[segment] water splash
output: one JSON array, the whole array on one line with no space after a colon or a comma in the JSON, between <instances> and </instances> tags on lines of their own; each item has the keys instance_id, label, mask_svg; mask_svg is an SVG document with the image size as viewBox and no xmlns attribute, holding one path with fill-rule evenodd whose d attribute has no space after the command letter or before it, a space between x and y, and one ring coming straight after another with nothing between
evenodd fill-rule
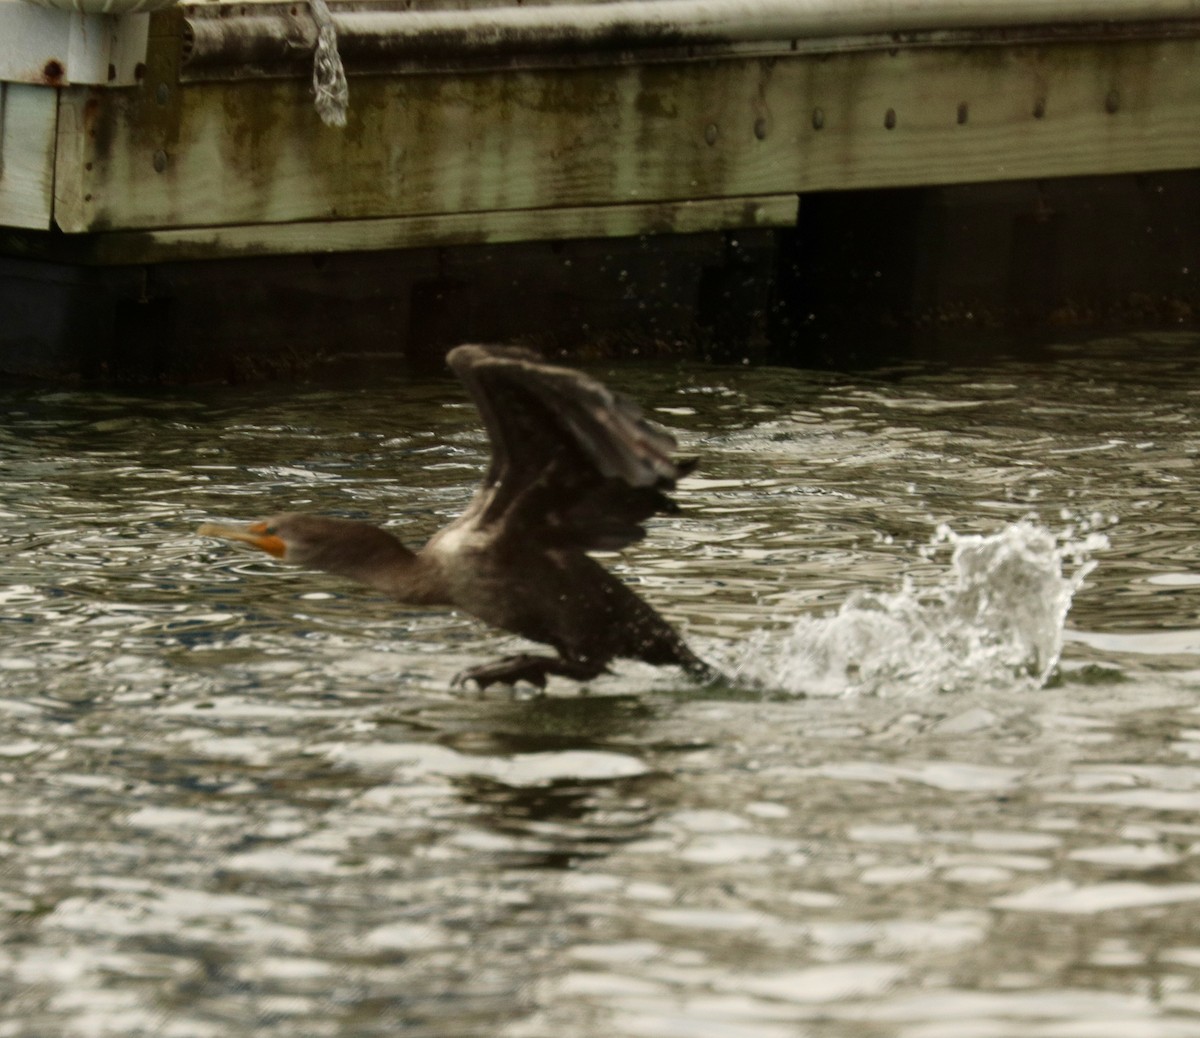
<instances>
[{"instance_id":1,"label":"water splash","mask_svg":"<svg viewBox=\"0 0 1200 1038\"><path fill-rule=\"evenodd\" d=\"M836 613L821 617L801 617L788 631L761 631L746 645L731 668L736 680L758 687L806 695L916 695L988 687L1041 688L1054 670L1062 649L1064 623L1075 593L1095 564L1089 554L1107 546L1107 538L1085 522L1058 535L1026 519L989 536L961 535L942 525L923 555L929 558L949 544L952 550L948 569L934 587L919 592L909 580L896 592L860 592L851 596Z\"/></svg>"}]
</instances>

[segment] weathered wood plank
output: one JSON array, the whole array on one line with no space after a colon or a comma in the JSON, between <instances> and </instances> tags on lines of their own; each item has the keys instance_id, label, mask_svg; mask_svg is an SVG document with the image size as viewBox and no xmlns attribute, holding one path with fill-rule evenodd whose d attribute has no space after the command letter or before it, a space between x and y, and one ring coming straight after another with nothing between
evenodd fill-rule
<instances>
[{"instance_id":1,"label":"weathered wood plank","mask_svg":"<svg viewBox=\"0 0 1200 1038\"><path fill-rule=\"evenodd\" d=\"M176 84L169 69L157 74L152 55L143 88L90 96L76 91L63 101L74 109L76 147L60 137L58 224L66 231L172 228L463 214L753 197L822 190L1176 169L1200 166L1200 39L1174 38L992 46L957 46L614 66L355 78L349 126L342 132L322 127L312 109L308 84L294 79Z\"/></svg>"},{"instance_id":2,"label":"weathered wood plank","mask_svg":"<svg viewBox=\"0 0 1200 1038\"><path fill-rule=\"evenodd\" d=\"M741 199L717 199L698 201L436 215L316 223L312 222L104 233L93 237L79 259L95 263L126 263L322 252L363 251L499 243L538 240L561 240L634 236L647 233L684 234L716 230L795 226L799 201L795 194Z\"/></svg>"},{"instance_id":3,"label":"weathered wood plank","mask_svg":"<svg viewBox=\"0 0 1200 1038\"><path fill-rule=\"evenodd\" d=\"M0 0L0 81L56 86L69 84L126 85L136 82L138 68L144 59L149 20L148 14L129 14L120 18L105 14L53 8L16 0Z\"/></svg>"},{"instance_id":4,"label":"weathered wood plank","mask_svg":"<svg viewBox=\"0 0 1200 1038\"><path fill-rule=\"evenodd\" d=\"M0 225L36 229L48 229L51 225L57 92L48 88L0 82Z\"/></svg>"},{"instance_id":5,"label":"weathered wood plank","mask_svg":"<svg viewBox=\"0 0 1200 1038\"><path fill-rule=\"evenodd\" d=\"M400 5L336 4L331 17L351 66L381 54L426 67L429 61L479 62L490 57L526 64L537 55L558 63L605 54L642 57L664 47L728 50L741 47L807 49L829 49L830 42L874 36L881 45L902 35L941 33L1036 34L1043 39L1095 35L1098 27L1128 26L1136 33L1172 26L1175 36L1200 14L1196 0L943 0L635 0L512 2L408 3ZM284 2L183 2L191 33L188 64L197 70L222 66L234 74L250 65L259 71L291 65L313 49L316 29L304 11Z\"/></svg>"}]
</instances>

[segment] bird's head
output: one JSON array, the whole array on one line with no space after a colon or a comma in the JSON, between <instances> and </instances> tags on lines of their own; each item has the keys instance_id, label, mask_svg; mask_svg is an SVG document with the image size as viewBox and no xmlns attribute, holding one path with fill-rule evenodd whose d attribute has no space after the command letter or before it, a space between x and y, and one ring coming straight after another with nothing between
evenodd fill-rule
<instances>
[{"instance_id":1,"label":"bird's head","mask_svg":"<svg viewBox=\"0 0 1200 1038\"><path fill-rule=\"evenodd\" d=\"M287 513L243 527L237 527L206 523L198 529L199 534L248 544L288 563L341 575L368 583L375 583L373 577L383 568L412 555L391 533L365 523L296 513Z\"/></svg>"}]
</instances>

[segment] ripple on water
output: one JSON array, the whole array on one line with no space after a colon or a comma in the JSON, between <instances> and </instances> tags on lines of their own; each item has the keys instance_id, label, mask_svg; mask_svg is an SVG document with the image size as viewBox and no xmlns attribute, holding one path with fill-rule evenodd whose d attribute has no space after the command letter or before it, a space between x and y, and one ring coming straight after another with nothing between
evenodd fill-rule
<instances>
[{"instance_id":1,"label":"ripple on water","mask_svg":"<svg viewBox=\"0 0 1200 1038\"><path fill-rule=\"evenodd\" d=\"M486 449L473 410L450 381L145 395L5 391L3 515L7 577L0 591L0 914L0 1034L71 1038L97 1035L544 1038L548 1035L758 1038L875 1034L912 1038L1195 1036L1200 1015L1200 779L1193 470L1198 445L1193 338L1069 345L1041 362L1000 361L980 371L910 366L860 374L678 366L611 370L611 379L673 423L703 468L678 490L683 514L656 521L649 538L610 563L685 627L704 654L740 671L740 683L698 689L669 671L622 664L583 693L559 683L544 697L449 690L457 669L524 646L448 613L418 611L194 537L198 522L306 508L380 521L417 544L468 501Z\"/></svg>"}]
</instances>

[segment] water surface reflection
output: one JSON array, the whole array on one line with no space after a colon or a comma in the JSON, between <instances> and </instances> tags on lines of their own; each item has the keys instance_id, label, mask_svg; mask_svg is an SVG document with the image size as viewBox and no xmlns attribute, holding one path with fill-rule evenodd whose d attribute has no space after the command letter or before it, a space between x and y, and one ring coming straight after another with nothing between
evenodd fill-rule
<instances>
[{"instance_id":1,"label":"water surface reflection","mask_svg":"<svg viewBox=\"0 0 1200 1038\"><path fill-rule=\"evenodd\" d=\"M1194 339L1158 336L1063 347L1044 362L1004 361L973 370L914 366L859 375L688 366L607 370L705 459L680 496L686 511L613 563L715 659L791 667L821 644L809 622L836 628L854 595L873 595L882 624L939 609L959 580L939 529L1012 540L1021 523L1079 554L1061 559L1066 577L1095 561L1072 599L1058 674L1043 688L1029 671L966 671L929 688L933 643L910 634L911 651L867 686L861 659L841 660L822 688L768 681L700 691L670 672L628 664L583 694L564 682L542 699L451 691L452 674L517 643L450 613L397 609L380 597L195 538L198 522L304 508L381 520L418 542L464 506L486 450L472 410L451 381L127 397L85 392L5 391L0 502L8 579L0 590L0 912L0 1033L16 1035L490 1035L721 1036L1194 1036L1200 1027L1200 573L1193 507L1200 437Z\"/></svg>"}]
</instances>

